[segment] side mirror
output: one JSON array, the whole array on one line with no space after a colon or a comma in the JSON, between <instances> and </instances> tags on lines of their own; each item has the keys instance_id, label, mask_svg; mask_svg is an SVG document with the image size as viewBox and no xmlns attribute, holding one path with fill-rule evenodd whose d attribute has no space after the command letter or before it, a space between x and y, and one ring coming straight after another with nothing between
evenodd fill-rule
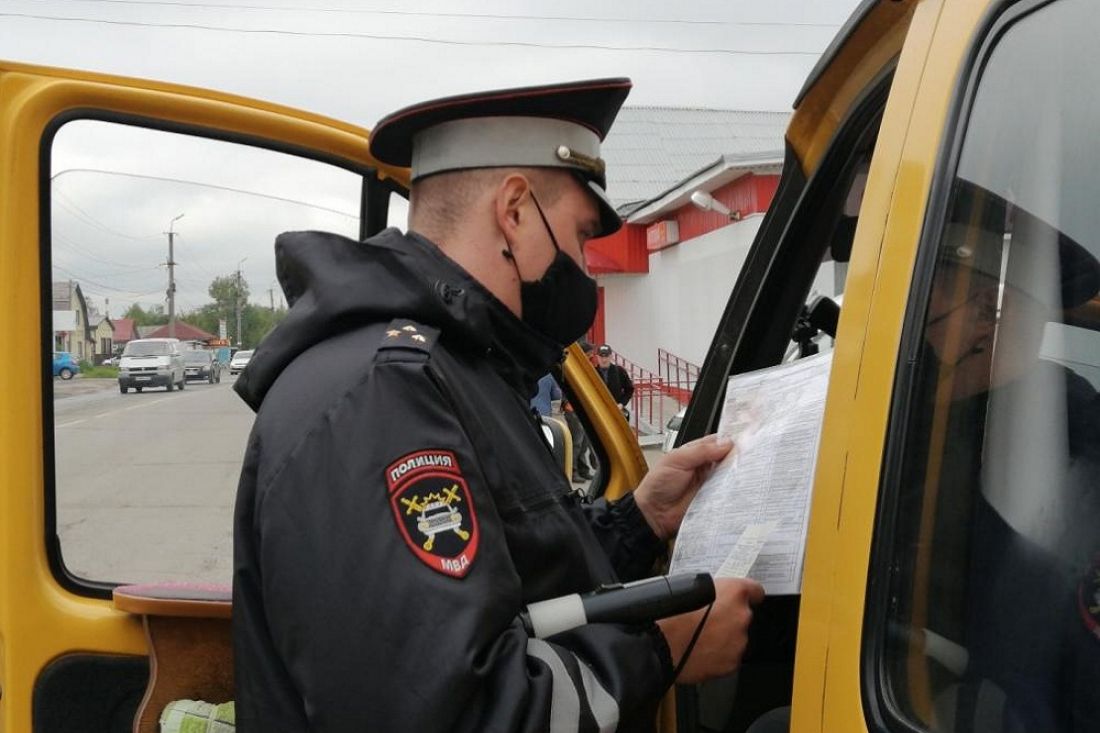
<instances>
[{"instance_id":1,"label":"side mirror","mask_svg":"<svg viewBox=\"0 0 1100 733\"><path fill-rule=\"evenodd\" d=\"M820 331L835 339L839 317L840 307L834 300L825 296L817 296L808 306L808 320L810 324Z\"/></svg>"}]
</instances>

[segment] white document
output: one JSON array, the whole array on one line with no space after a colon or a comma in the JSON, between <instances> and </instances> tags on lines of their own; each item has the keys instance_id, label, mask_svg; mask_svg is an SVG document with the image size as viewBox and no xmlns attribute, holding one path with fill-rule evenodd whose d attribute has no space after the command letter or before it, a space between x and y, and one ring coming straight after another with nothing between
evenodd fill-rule
<instances>
[{"instance_id":1,"label":"white document","mask_svg":"<svg viewBox=\"0 0 1100 733\"><path fill-rule=\"evenodd\" d=\"M734 447L705 482L686 513L675 544L670 573L710 572L717 577L750 577L762 583L768 595L787 595L800 593L811 494L831 362L831 352L771 368L730 377L718 432L734 441Z\"/></svg>"}]
</instances>

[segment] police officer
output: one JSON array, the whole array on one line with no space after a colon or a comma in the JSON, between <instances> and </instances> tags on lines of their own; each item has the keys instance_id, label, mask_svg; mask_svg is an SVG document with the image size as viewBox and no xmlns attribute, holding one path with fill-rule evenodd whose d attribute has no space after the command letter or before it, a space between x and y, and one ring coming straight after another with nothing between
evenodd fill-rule
<instances>
[{"instance_id":1,"label":"police officer","mask_svg":"<svg viewBox=\"0 0 1100 733\"><path fill-rule=\"evenodd\" d=\"M243 731L599 731L652 729L656 707L700 622L700 612L639 626L592 624L543 640L528 637L518 615L531 602L649 575L698 487L702 471L730 447L706 438L668 456L632 494L616 503L581 504L548 450L527 405L536 381L592 323L596 286L582 268L585 240L615 231L621 223L606 198L599 146L629 90L629 80L612 79L450 98L410 107L382 119L371 136L370 151L382 163L412 167L410 233L387 230L365 243L317 232L283 234L276 240L277 270L292 311L258 350L235 389L258 412L242 472L235 519L234 635L239 725ZM716 604L679 678L698 681L734 670L744 646L751 610L763 591L752 581L719 581Z\"/></svg>"}]
</instances>

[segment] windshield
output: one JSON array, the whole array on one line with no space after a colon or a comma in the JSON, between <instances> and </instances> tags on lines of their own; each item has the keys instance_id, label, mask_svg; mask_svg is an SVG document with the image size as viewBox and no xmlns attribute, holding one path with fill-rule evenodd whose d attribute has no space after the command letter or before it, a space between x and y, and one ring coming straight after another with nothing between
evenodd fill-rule
<instances>
[{"instance_id":1,"label":"windshield","mask_svg":"<svg viewBox=\"0 0 1100 733\"><path fill-rule=\"evenodd\" d=\"M233 360L247 360L251 358L253 351L240 351L234 355Z\"/></svg>"},{"instance_id":2,"label":"windshield","mask_svg":"<svg viewBox=\"0 0 1100 733\"><path fill-rule=\"evenodd\" d=\"M204 351L199 351L189 351L184 354L185 361L188 363L194 363L201 364L208 363L210 359L210 352Z\"/></svg>"},{"instance_id":3,"label":"windshield","mask_svg":"<svg viewBox=\"0 0 1100 733\"><path fill-rule=\"evenodd\" d=\"M129 342L124 349L123 356L152 356L169 355L171 352L168 342L144 341L146 342Z\"/></svg>"}]
</instances>

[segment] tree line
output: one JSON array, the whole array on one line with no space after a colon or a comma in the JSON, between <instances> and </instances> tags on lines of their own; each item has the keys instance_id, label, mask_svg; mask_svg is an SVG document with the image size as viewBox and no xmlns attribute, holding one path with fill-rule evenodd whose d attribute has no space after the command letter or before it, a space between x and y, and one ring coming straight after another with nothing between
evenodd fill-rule
<instances>
[{"instance_id":1,"label":"tree line","mask_svg":"<svg viewBox=\"0 0 1100 733\"><path fill-rule=\"evenodd\" d=\"M227 327L227 336L233 345L248 349L255 348L260 342L287 314L287 308L273 309L250 303L248 299L250 292L247 281L233 274L216 277L208 286L208 293L212 301L198 308L177 313L177 322L184 321L209 333L219 335L219 320L225 319ZM149 326L164 325L168 323L168 316L163 306L144 307L139 303L134 303L122 316L134 320L136 326ZM241 311L241 333L238 338L236 312L239 303Z\"/></svg>"}]
</instances>

